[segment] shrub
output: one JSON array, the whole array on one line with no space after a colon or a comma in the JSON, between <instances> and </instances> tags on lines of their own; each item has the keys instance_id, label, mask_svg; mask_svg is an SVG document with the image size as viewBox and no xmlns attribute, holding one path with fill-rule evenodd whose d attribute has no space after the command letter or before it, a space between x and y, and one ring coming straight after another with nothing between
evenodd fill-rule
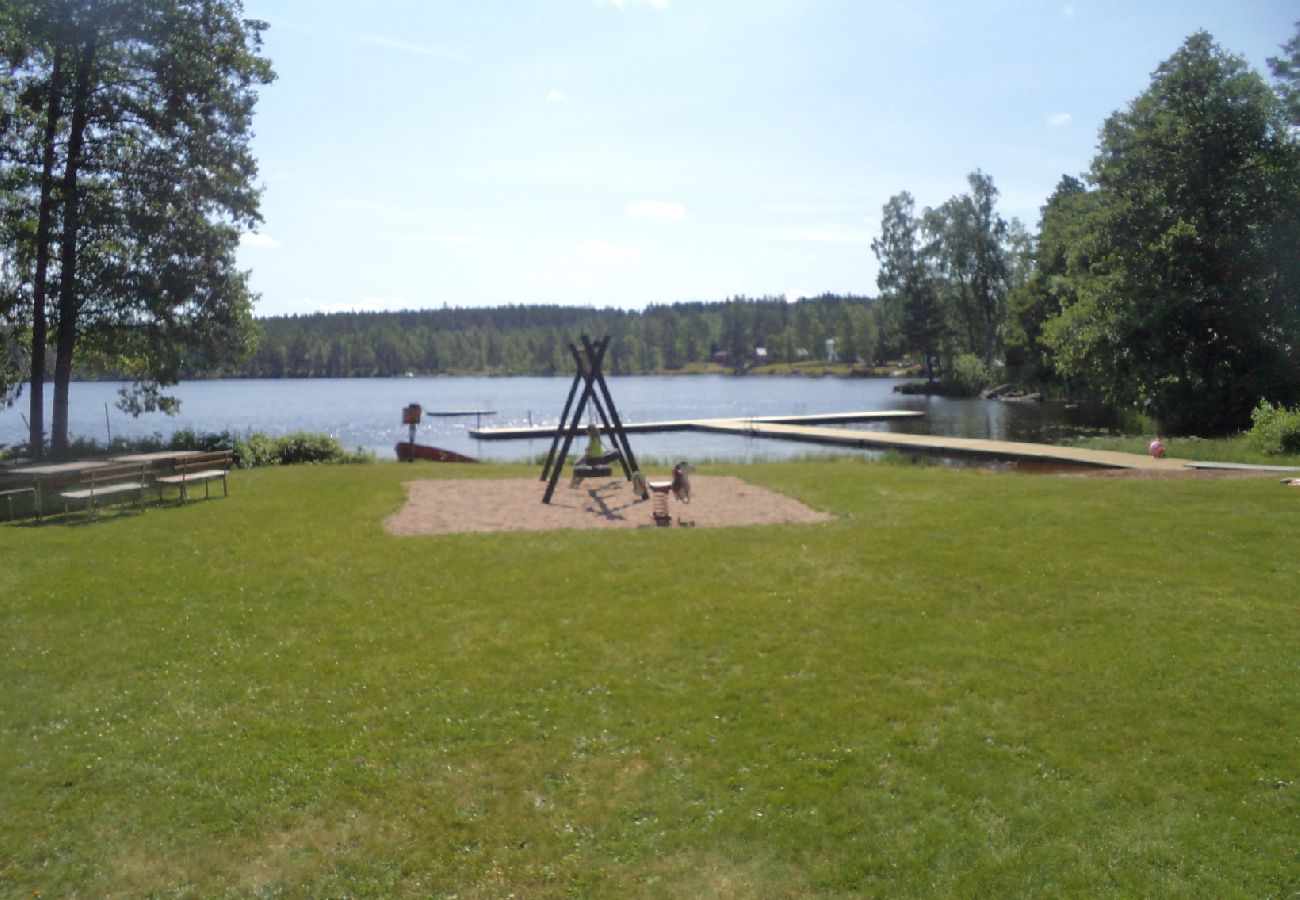
<instances>
[{"instance_id":1,"label":"shrub","mask_svg":"<svg viewBox=\"0 0 1300 900\"><path fill-rule=\"evenodd\" d=\"M947 379L955 388L954 396L977 396L980 391L991 383L992 379L989 369L979 358L972 354L963 354L953 361L952 370Z\"/></svg>"},{"instance_id":2,"label":"shrub","mask_svg":"<svg viewBox=\"0 0 1300 900\"><path fill-rule=\"evenodd\" d=\"M234 438L233 448L237 454L240 468L250 468L262 466L326 463L336 464L370 462L374 455L360 448L348 452L336 438L328 434L302 431L296 431L285 435L276 437L257 432Z\"/></svg>"},{"instance_id":3,"label":"shrub","mask_svg":"<svg viewBox=\"0 0 1300 900\"><path fill-rule=\"evenodd\" d=\"M1249 442L1254 448L1268 455L1279 455L1300 453L1300 407L1291 410L1281 406L1274 406L1266 400L1262 400L1252 413L1252 427L1248 435Z\"/></svg>"},{"instance_id":4,"label":"shrub","mask_svg":"<svg viewBox=\"0 0 1300 900\"><path fill-rule=\"evenodd\" d=\"M169 449L176 450L187 449L208 452L223 450L235 450L236 439L229 431L200 433L187 428L179 430L173 433L169 441Z\"/></svg>"},{"instance_id":5,"label":"shrub","mask_svg":"<svg viewBox=\"0 0 1300 900\"><path fill-rule=\"evenodd\" d=\"M336 438L328 434L298 431L278 437L259 432L250 432L240 435L229 432L196 432L191 429L180 429L166 439L160 434L128 438L115 436L109 443L101 443L93 438L75 438L70 443L71 458L81 458L172 450L233 451L239 468L310 463L360 463L373 461L373 454L359 447L347 452Z\"/></svg>"},{"instance_id":6,"label":"shrub","mask_svg":"<svg viewBox=\"0 0 1300 900\"><path fill-rule=\"evenodd\" d=\"M308 463L329 463L345 461L348 455L337 438L327 434L302 431L296 431L276 438L276 450L280 464L286 465Z\"/></svg>"},{"instance_id":7,"label":"shrub","mask_svg":"<svg viewBox=\"0 0 1300 900\"><path fill-rule=\"evenodd\" d=\"M280 461L276 439L262 432L250 432L244 435L234 437L232 448L236 455L239 468L252 468L265 466L278 465Z\"/></svg>"}]
</instances>

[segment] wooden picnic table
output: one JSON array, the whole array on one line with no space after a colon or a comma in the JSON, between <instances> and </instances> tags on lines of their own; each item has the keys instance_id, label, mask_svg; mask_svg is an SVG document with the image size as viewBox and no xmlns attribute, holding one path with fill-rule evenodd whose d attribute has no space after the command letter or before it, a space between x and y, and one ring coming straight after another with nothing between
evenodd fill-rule
<instances>
[{"instance_id":1,"label":"wooden picnic table","mask_svg":"<svg viewBox=\"0 0 1300 900\"><path fill-rule=\"evenodd\" d=\"M42 517L50 492L55 492L80 480L88 472L111 465L108 460L81 460L60 463L25 464L0 470L0 489L13 494L28 492L32 493L38 520ZM9 511L12 517L12 506Z\"/></svg>"},{"instance_id":2,"label":"wooden picnic table","mask_svg":"<svg viewBox=\"0 0 1300 900\"><path fill-rule=\"evenodd\" d=\"M76 461L57 463L25 464L6 470L5 477L14 478L39 478L78 475L93 468L101 467L109 464L109 460L81 460Z\"/></svg>"},{"instance_id":3,"label":"wooden picnic table","mask_svg":"<svg viewBox=\"0 0 1300 900\"><path fill-rule=\"evenodd\" d=\"M166 469L170 470L176 463L197 456L203 455L206 451L196 450L168 450L142 453L138 453L116 456L112 457L110 461L116 464L147 464L151 470Z\"/></svg>"}]
</instances>

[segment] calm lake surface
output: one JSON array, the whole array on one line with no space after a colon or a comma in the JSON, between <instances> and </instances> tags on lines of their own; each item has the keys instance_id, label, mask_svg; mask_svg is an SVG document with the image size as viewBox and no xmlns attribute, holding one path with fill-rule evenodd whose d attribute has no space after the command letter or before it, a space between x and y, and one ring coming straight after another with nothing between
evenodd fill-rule
<instances>
[{"instance_id":1,"label":"calm lake surface","mask_svg":"<svg viewBox=\"0 0 1300 900\"><path fill-rule=\"evenodd\" d=\"M408 436L399 416L405 405L416 402L427 410L480 409L496 411L482 419L483 427L555 423L559 421L573 376L558 377L226 380L186 382L171 390L182 402L179 415L147 414L134 419L115 408L120 382L80 382L71 387L70 433L103 442L110 436L168 435L177 430L283 433L300 429L331 433L349 448L365 447L384 459L395 457L394 444ZM624 422L879 410L917 410L926 418L902 423L862 423L847 428L1039 442L1119 427L1103 410L1066 407L1056 403L1031 404L902 396L892 391L904 379L698 376L638 376L606 379L615 403ZM679 433L630 436L637 456L698 461L721 459L749 461L853 452L809 444L733 436ZM417 441L490 460L509 461L533 458L548 451L550 440L476 442L467 432L478 425L476 418L425 418L417 432ZM26 439L25 395L14 408L0 412L0 443L18 443Z\"/></svg>"}]
</instances>

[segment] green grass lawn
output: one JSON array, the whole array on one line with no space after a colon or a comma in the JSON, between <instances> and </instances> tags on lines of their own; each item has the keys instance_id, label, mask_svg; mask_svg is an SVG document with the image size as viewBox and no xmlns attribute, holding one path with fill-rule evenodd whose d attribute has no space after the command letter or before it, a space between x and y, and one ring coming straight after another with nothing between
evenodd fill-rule
<instances>
[{"instance_id":1,"label":"green grass lawn","mask_svg":"<svg viewBox=\"0 0 1300 900\"><path fill-rule=\"evenodd\" d=\"M1300 885L1300 492L1267 479L1178 482L1005 475L839 461L705 467L700 474L737 474L841 517L825 525L392 538L379 523L402 503L404 478L534 475L534 468L377 465L264 469L232 474L230 498L34 526L0 526L0 896L650 896L1294 896Z\"/></svg>"},{"instance_id":2,"label":"green grass lawn","mask_svg":"<svg viewBox=\"0 0 1300 900\"><path fill-rule=\"evenodd\" d=\"M1207 439L1195 437L1171 437L1162 438L1169 457L1206 462L1226 462L1279 467L1283 466L1300 467L1300 455L1290 454L1270 455L1262 452L1252 445L1247 432L1231 436ZM1123 436L1113 435L1063 441L1059 443L1099 450L1110 450L1145 455L1152 436Z\"/></svg>"}]
</instances>

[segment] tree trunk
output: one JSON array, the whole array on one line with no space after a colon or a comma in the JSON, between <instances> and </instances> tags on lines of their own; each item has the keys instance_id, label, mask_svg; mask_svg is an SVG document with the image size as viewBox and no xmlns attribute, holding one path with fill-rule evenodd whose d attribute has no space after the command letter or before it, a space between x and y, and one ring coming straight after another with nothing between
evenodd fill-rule
<instances>
[{"instance_id":1,"label":"tree trunk","mask_svg":"<svg viewBox=\"0 0 1300 900\"><path fill-rule=\"evenodd\" d=\"M56 352L51 438L52 455L58 460L68 457L69 436L68 432L69 394L80 304L77 276L78 233L80 225L78 178L88 118L89 102L93 87L92 77L97 45L93 35L82 47L74 84L73 105L62 188L64 212L58 317L55 346Z\"/></svg>"},{"instance_id":2,"label":"tree trunk","mask_svg":"<svg viewBox=\"0 0 1300 900\"><path fill-rule=\"evenodd\" d=\"M58 125L62 114L63 60L62 47L56 47L53 57L42 149L43 155L37 232L36 237L31 346L29 410L29 443L31 456L38 460L44 457L44 386L48 336L47 299L48 267L51 250L51 222L53 206L53 189Z\"/></svg>"}]
</instances>

